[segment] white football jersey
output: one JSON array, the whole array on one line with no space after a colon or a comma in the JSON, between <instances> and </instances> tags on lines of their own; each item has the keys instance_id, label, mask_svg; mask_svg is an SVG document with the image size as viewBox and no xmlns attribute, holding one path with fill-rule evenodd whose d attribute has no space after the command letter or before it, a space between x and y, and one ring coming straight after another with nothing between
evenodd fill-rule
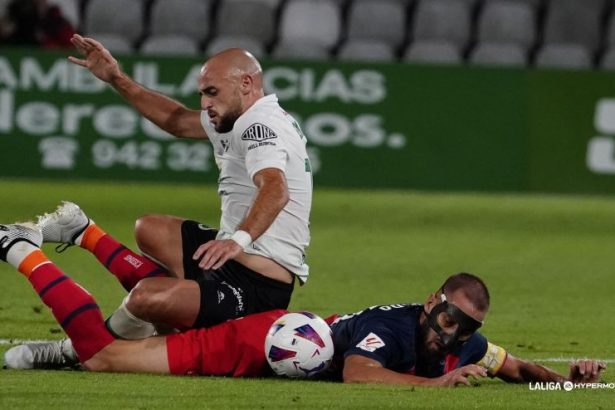
<instances>
[{"instance_id":1,"label":"white football jersey","mask_svg":"<svg viewBox=\"0 0 615 410\"><path fill-rule=\"evenodd\" d=\"M277 168L284 172L290 196L289 201L266 232L244 250L248 253L264 256L274 260L294 274L304 283L308 279L309 269L305 261L305 252L310 240L309 221L312 197L312 175L306 148L306 139L295 120L281 108L275 95L269 95L260 99L237 119L232 130L227 133L217 133L210 121L206 111L201 112L201 122L213 146L216 163L219 169L218 192L221 199L221 214L220 228L217 239L227 239L235 232L238 226L244 219L255 198L256 190L253 178L257 172L266 168Z\"/></svg>"}]
</instances>

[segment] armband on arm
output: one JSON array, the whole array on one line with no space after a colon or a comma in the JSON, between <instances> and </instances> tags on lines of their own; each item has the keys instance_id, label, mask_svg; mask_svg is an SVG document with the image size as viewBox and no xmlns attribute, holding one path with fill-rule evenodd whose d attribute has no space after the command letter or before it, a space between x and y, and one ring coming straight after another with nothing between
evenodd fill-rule
<instances>
[{"instance_id":1,"label":"armband on arm","mask_svg":"<svg viewBox=\"0 0 615 410\"><path fill-rule=\"evenodd\" d=\"M488 343L487 350L485 354L482 359L478 362L476 364L485 368L491 377L495 376L501 368L506 360L507 352L503 348L489 342Z\"/></svg>"}]
</instances>

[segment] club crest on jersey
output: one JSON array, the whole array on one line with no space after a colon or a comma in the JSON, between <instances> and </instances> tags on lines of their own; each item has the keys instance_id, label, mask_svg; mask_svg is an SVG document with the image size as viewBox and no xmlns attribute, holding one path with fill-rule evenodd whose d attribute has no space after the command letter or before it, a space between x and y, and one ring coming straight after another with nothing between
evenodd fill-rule
<instances>
[{"instance_id":1,"label":"club crest on jersey","mask_svg":"<svg viewBox=\"0 0 615 410\"><path fill-rule=\"evenodd\" d=\"M222 155L227 152L228 152L230 146L229 141L228 139L221 139L220 141L220 145L221 145L218 151L219 156L220 155Z\"/></svg>"},{"instance_id":2,"label":"club crest on jersey","mask_svg":"<svg viewBox=\"0 0 615 410\"><path fill-rule=\"evenodd\" d=\"M369 352L373 352L378 349L385 346L384 341L380 337L373 333L369 333L363 340L356 345L356 347Z\"/></svg>"},{"instance_id":3,"label":"club crest on jersey","mask_svg":"<svg viewBox=\"0 0 615 410\"><path fill-rule=\"evenodd\" d=\"M241 137L242 140L251 141L256 141L258 142L266 140L278 138L277 137L276 133L268 127L264 125L259 123L255 123L247 129L244 132Z\"/></svg>"}]
</instances>

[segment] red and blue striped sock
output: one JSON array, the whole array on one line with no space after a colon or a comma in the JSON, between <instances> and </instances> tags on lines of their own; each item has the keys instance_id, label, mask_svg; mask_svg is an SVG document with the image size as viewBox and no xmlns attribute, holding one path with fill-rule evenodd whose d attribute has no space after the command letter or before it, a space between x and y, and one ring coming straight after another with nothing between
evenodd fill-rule
<instances>
[{"instance_id":1,"label":"red and blue striped sock","mask_svg":"<svg viewBox=\"0 0 615 410\"><path fill-rule=\"evenodd\" d=\"M84 233L80 246L90 251L119 281L128 292L142 279L147 277L168 276L167 270L146 257L135 253L118 242L112 237L104 232L96 224L91 224Z\"/></svg>"},{"instance_id":2,"label":"red and blue striped sock","mask_svg":"<svg viewBox=\"0 0 615 410\"><path fill-rule=\"evenodd\" d=\"M102 349L115 340L105 327L103 316L93 297L84 289L67 276L38 249L33 251L24 258L19 265L18 270L26 276L41 299L51 309L54 316L71 340L81 362L85 362Z\"/></svg>"}]
</instances>

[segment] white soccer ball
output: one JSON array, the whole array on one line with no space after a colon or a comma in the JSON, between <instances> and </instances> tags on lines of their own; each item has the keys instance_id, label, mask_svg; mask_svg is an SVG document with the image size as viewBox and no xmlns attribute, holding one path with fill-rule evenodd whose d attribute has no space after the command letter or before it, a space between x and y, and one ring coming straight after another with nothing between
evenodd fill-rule
<instances>
[{"instance_id":1,"label":"white soccer ball","mask_svg":"<svg viewBox=\"0 0 615 410\"><path fill-rule=\"evenodd\" d=\"M334 348L331 329L323 319L309 312L301 312L297 313L287 313L273 323L265 339L265 351L268 363L276 374L293 378L302 378L311 377L327 369L333 356Z\"/></svg>"}]
</instances>

